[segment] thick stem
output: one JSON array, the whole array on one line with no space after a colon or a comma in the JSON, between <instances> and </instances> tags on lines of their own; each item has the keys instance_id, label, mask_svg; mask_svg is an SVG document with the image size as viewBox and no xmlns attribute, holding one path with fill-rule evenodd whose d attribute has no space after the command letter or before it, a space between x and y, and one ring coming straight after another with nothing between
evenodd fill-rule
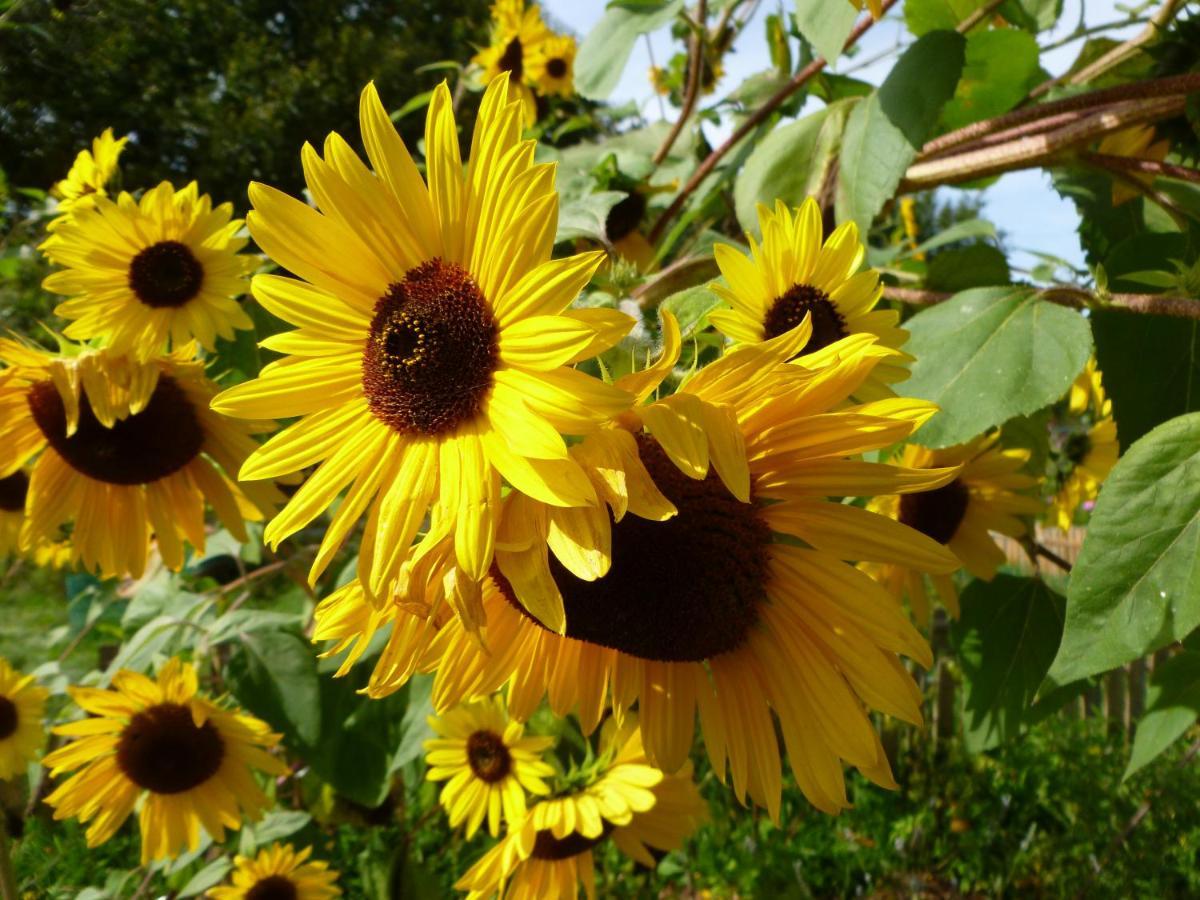
<instances>
[{"instance_id":1,"label":"thick stem","mask_svg":"<svg viewBox=\"0 0 1200 900\"><path fill-rule=\"evenodd\" d=\"M658 165L666 158L686 123L689 119L695 106L699 93L705 46L707 11L707 0L699 0L696 15L696 21L689 43L689 67L687 83L679 116L653 158L654 165Z\"/></svg>"},{"instance_id":2,"label":"thick stem","mask_svg":"<svg viewBox=\"0 0 1200 900\"><path fill-rule=\"evenodd\" d=\"M1142 173L1170 178L1196 183L1200 183L1200 170L1151 160L1110 155L1092 152L1083 152L1080 158L1109 170L1118 170L1133 173Z\"/></svg>"},{"instance_id":3,"label":"thick stem","mask_svg":"<svg viewBox=\"0 0 1200 900\"><path fill-rule=\"evenodd\" d=\"M1132 313L1158 315L1200 320L1200 300L1184 297L1153 294L1111 294L1101 300L1087 290L1069 287L1039 291L1042 300L1077 309L1098 306ZM889 286L885 286L882 293L885 298L917 306L933 305L945 301L956 295L950 293Z\"/></svg>"},{"instance_id":4,"label":"thick stem","mask_svg":"<svg viewBox=\"0 0 1200 900\"><path fill-rule=\"evenodd\" d=\"M978 25L983 22L997 10L1007 0L991 0L977 9L960 22L956 27L957 32L965 35Z\"/></svg>"}]
</instances>

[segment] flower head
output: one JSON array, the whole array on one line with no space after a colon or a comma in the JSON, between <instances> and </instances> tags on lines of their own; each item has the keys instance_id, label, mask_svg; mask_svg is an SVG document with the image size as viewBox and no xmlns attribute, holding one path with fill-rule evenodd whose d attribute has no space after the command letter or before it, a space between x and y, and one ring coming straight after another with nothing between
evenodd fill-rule
<instances>
[{"instance_id":1,"label":"flower head","mask_svg":"<svg viewBox=\"0 0 1200 900\"><path fill-rule=\"evenodd\" d=\"M322 860L310 860L311 846L296 852L293 846L276 843L260 851L255 858L236 856L230 884L210 889L207 894L210 900L330 900L342 895L342 891L335 885L339 875Z\"/></svg>"},{"instance_id":2,"label":"flower head","mask_svg":"<svg viewBox=\"0 0 1200 900\"><path fill-rule=\"evenodd\" d=\"M84 149L79 152L66 177L51 188L50 194L57 198L59 211L66 212L90 208L96 198L106 196L106 186L117 170L118 159L128 140L128 136L115 139L111 128L106 128L101 135L93 140L91 150Z\"/></svg>"},{"instance_id":3,"label":"flower head","mask_svg":"<svg viewBox=\"0 0 1200 900\"><path fill-rule=\"evenodd\" d=\"M28 764L36 758L46 740L42 719L44 706L49 691L35 683L33 675L25 675L13 669L6 660L0 658L0 779L12 778L22 773Z\"/></svg>"}]
</instances>

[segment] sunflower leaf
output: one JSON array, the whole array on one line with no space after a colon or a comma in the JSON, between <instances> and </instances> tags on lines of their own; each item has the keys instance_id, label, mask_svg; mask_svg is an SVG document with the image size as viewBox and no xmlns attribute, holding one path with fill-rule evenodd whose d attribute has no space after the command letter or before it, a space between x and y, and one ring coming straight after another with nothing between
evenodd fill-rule
<instances>
[{"instance_id":1,"label":"sunflower leaf","mask_svg":"<svg viewBox=\"0 0 1200 900\"><path fill-rule=\"evenodd\" d=\"M587 35L579 47L574 69L576 90L583 96L593 100L606 100L618 83L638 37L670 22L683 7L683 0L644 0L635 4L610 5L603 16Z\"/></svg>"},{"instance_id":2,"label":"sunflower leaf","mask_svg":"<svg viewBox=\"0 0 1200 900\"><path fill-rule=\"evenodd\" d=\"M1130 757L1123 779L1127 779L1156 758L1189 729L1200 716L1200 652L1186 649L1160 666L1156 666L1147 694L1146 712L1137 725Z\"/></svg>"}]
</instances>

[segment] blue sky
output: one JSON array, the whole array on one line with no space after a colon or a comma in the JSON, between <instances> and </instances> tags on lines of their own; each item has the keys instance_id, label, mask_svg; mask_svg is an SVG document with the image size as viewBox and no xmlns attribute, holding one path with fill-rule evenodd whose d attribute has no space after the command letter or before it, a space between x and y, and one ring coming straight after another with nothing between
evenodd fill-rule
<instances>
[{"instance_id":1,"label":"blue sky","mask_svg":"<svg viewBox=\"0 0 1200 900\"><path fill-rule=\"evenodd\" d=\"M1031 258L1021 250L1038 249L1082 266L1083 257L1076 234L1077 218L1073 206L1054 193L1047 177L1039 169L1006 175L985 192L986 216L1006 233L1008 246L1015 251L1013 260L1018 266L1031 264ZM660 107L647 78L652 56L661 66L676 50L665 28L650 37L650 48L640 41L611 100L619 102L637 100L647 118L660 119ZM761 22L768 13L791 8L793 0L763 0L752 22L726 60L726 73L718 91L731 89L748 76L769 66ZM1081 14L1089 26L1123 18L1114 0L1065 0L1058 30L1040 38L1043 44L1071 33ZM540 0L548 15L582 37L603 14L606 0ZM872 28L862 40L859 59L869 59L896 45L905 35L897 8L889 19ZM1054 75L1064 71L1075 58L1082 43L1078 40L1042 56L1042 65ZM856 71L856 76L877 83L890 71L891 59ZM1120 38L1139 30L1135 27L1108 33ZM710 137L719 138L724 128L711 129ZM676 112L668 107L668 117Z\"/></svg>"}]
</instances>

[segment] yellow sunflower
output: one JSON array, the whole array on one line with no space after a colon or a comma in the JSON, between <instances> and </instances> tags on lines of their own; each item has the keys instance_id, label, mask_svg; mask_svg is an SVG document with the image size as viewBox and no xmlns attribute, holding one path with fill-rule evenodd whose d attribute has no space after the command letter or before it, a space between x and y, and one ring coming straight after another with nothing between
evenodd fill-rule
<instances>
[{"instance_id":1,"label":"yellow sunflower","mask_svg":"<svg viewBox=\"0 0 1200 900\"><path fill-rule=\"evenodd\" d=\"M226 829L240 829L243 820L256 820L271 803L253 776L254 769L280 777L289 771L282 761L266 752L280 740L263 722L236 709L227 710L198 693L198 680L194 667L174 657L162 666L156 680L124 669L113 677L114 690L79 687L69 689L72 698L90 716L55 728L55 733L75 740L44 757L52 776L74 772L46 798L57 820L74 817L87 824L87 846L96 847L111 838L140 802L141 863L176 855L184 846L193 851L199 846L202 827L216 843L224 840Z\"/></svg>"},{"instance_id":2,"label":"yellow sunflower","mask_svg":"<svg viewBox=\"0 0 1200 900\"><path fill-rule=\"evenodd\" d=\"M1102 385L1102 376L1093 357L1072 385L1068 401L1067 422L1052 432L1052 443L1057 452L1057 490L1052 500L1048 517L1053 524L1064 531L1069 530L1079 507L1097 497L1101 485L1118 461L1120 451L1111 405Z\"/></svg>"},{"instance_id":3,"label":"yellow sunflower","mask_svg":"<svg viewBox=\"0 0 1200 900\"><path fill-rule=\"evenodd\" d=\"M27 473L19 469L10 475L0 478L0 560L16 552L19 548L21 531L25 518L25 505L29 481Z\"/></svg>"},{"instance_id":4,"label":"yellow sunflower","mask_svg":"<svg viewBox=\"0 0 1200 900\"><path fill-rule=\"evenodd\" d=\"M790 210L779 200L773 211L760 204L758 213L762 236L761 244L748 234L750 258L731 245L716 244L713 252L726 284L714 283L713 290L730 304L733 309L714 311L708 316L715 326L734 341L751 343L773 338L794 328L807 314L812 316L812 336L800 360L813 368L826 364L840 339L853 334L873 334L881 345L897 350L907 341L908 332L898 327L899 312L875 308L882 294L878 271L870 269L859 272L865 253L854 222L847 222L836 229L822 245L822 216L817 202L809 197L798 209ZM856 397L862 401L895 396L889 385L906 379L912 357L898 352L878 365L869 380L857 389Z\"/></svg>"},{"instance_id":5,"label":"yellow sunflower","mask_svg":"<svg viewBox=\"0 0 1200 900\"><path fill-rule=\"evenodd\" d=\"M221 413L244 417L302 417L252 455L240 472L243 479L264 479L318 465L264 535L272 547L313 520L347 488L310 571L315 582L358 518L368 516L359 556L359 575L373 597L392 589L418 529L431 509L430 534L450 533L468 595L491 565L502 477L514 488L556 505L596 503L595 493L582 469L569 457L562 434L584 434L629 405L630 395L569 366L619 342L633 321L615 310L567 310L604 257L598 252L551 260L558 208L553 165L533 163L534 142L520 140L519 107L506 101L505 75L486 90L477 121L469 166L463 170L447 85L437 87L429 109L426 140L429 187L424 184L371 84L363 92L360 112L364 142L376 172L372 175L336 133L327 140L325 161L307 146L303 156L308 183L322 213L265 185L251 184L249 227L259 245L283 266L306 280L258 275L251 290L267 309L300 327L263 343L289 356L266 367L259 378L225 391L212 404ZM469 614L478 598L470 595L457 608Z\"/></svg>"},{"instance_id":6,"label":"yellow sunflower","mask_svg":"<svg viewBox=\"0 0 1200 900\"><path fill-rule=\"evenodd\" d=\"M27 553L60 539L60 526L72 523L71 558L105 577L140 576L145 568L152 532L165 565L178 570L184 561L183 539L200 551L205 545L204 503L207 498L223 524L240 540L247 540L244 519L260 520L273 509L277 492L270 484L241 489L230 478L256 445L252 434L267 426L232 422L211 411L208 405L216 390L189 346L144 364L105 349L89 350L63 343L63 352L52 354L33 346L0 339L0 361L10 366L0 378L0 477L15 475L33 457L21 547Z\"/></svg>"},{"instance_id":7,"label":"yellow sunflower","mask_svg":"<svg viewBox=\"0 0 1200 900\"><path fill-rule=\"evenodd\" d=\"M1109 134L1100 143L1097 149L1099 153L1103 154L1162 162L1170 152L1170 143L1167 139L1155 142L1155 128L1151 125L1140 125ZM1115 207L1141 196L1135 188L1121 181L1114 181L1112 186L1111 203ZM1148 187L1153 183L1155 175L1130 173L1130 178Z\"/></svg>"},{"instance_id":8,"label":"yellow sunflower","mask_svg":"<svg viewBox=\"0 0 1200 900\"><path fill-rule=\"evenodd\" d=\"M509 719L501 697L496 697L456 707L441 716L429 717L429 724L440 737L425 741L428 781L447 781L439 797L453 828L466 821L466 838L473 837L486 816L490 835L498 837L501 818L512 827L523 819L526 809L525 791L539 796L550 792L543 778L554 775L554 769L542 760L541 753L554 744L552 737L523 737L523 724Z\"/></svg>"},{"instance_id":9,"label":"yellow sunflower","mask_svg":"<svg viewBox=\"0 0 1200 900\"><path fill-rule=\"evenodd\" d=\"M930 650L887 593L849 561L902 562L933 572L952 572L959 563L943 546L904 525L832 498L927 490L946 484L956 470L924 471L860 461L858 455L903 440L935 411L928 402L896 399L845 407L846 399L891 352L864 334L849 338L830 366L819 371L786 364L809 337L807 324L774 340L735 349L693 376L675 394L636 409L571 448L607 504L605 508L554 508L517 493L506 498L492 578L483 588L484 647L456 621L415 615L403 601L380 610L369 607L353 583L319 606L315 639L336 641L332 652L349 651L342 671L361 656L374 633L389 623L393 629L366 691L379 696L398 689L414 671L435 669L434 701L437 709L508 686L510 715L526 720L546 695L556 715L576 711L586 731L595 727L609 701L620 717L637 702L649 760L666 771L677 771L688 757L697 712L715 771L724 778L728 765L736 791L779 813L781 774L773 711L782 729L796 780L815 806L833 812L846 806L841 760L847 760L880 785L892 786L890 769L865 710L870 707L913 723L921 721L919 692L897 657L902 653L928 665ZM665 348L656 364L617 382L645 401L673 370L679 351L679 327L664 315Z\"/></svg>"},{"instance_id":10,"label":"yellow sunflower","mask_svg":"<svg viewBox=\"0 0 1200 900\"><path fill-rule=\"evenodd\" d=\"M328 868L328 863L319 860L309 861L311 846L297 851L290 845L275 844L260 851L255 859L237 855L230 885L211 888L207 893L209 900L329 900L341 896L342 892L336 885L338 873Z\"/></svg>"},{"instance_id":11,"label":"yellow sunflower","mask_svg":"<svg viewBox=\"0 0 1200 900\"><path fill-rule=\"evenodd\" d=\"M47 290L72 297L56 306L55 313L73 322L64 330L67 337L85 340L102 336L115 352L131 352L143 362L165 351L169 340L177 348L194 339L207 349L214 349L216 337L233 340L235 328L250 329L254 325L235 299L246 291L246 276L259 264L255 256L239 254L247 239L238 235L243 221L231 219L232 205L227 203L214 208L208 195L199 195L195 181L179 192L165 181L137 201L125 191L114 201L98 196L93 208L75 211L40 247L51 261L66 268L47 277L42 284Z\"/></svg>"},{"instance_id":12,"label":"yellow sunflower","mask_svg":"<svg viewBox=\"0 0 1200 900\"><path fill-rule=\"evenodd\" d=\"M94 204L95 198L107 196L105 188L117 169L119 157L128 140L128 136L115 139L111 128L107 128L101 135L93 140L91 150L80 150L66 177L52 186L50 194L58 199L58 211L65 213L89 208ZM62 220L57 219L52 223L51 230L61 225Z\"/></svg>"},{"instance_id":13,"label":"yellow sunflower","mask_svg":"<svg viewBox=\"0 0 1200 900\"><path fill-rule=\"evenodd\" d=\"M1007 557L989 534L991 531L1017 539L1026 533L1026 525L1018 516L1036 515L1044 509L1039 499L1021 492L1035 487L1039 480L1021 471L1031 458L1027 449L997 447L998 433L991 433L954 447L935 451L910 444L905 448L900 464L915 470L953 467L958 473L954 480L931 492L877 498L867 508L899 521L919 531L948 548L972 576L989 581ZM901 559L898 564L866 567L899 599L907 597L916 619L928 626L930 607L922 574L906 567ZM931 577L937 596L956 619L959 611L957 591L949 573L934 573Z\"/></svg>"},{"instance_id":14,"label":"yellow sunflower","mask_svg":"<svg viewBox=\"0 0 1200 900\"><path fill-rule=\"evenodd\" d=\"M482 82L490 85L499 75L508 74L507 101L519 103L521 112L520 125L526 129L537 121L536 99L528 83L532 80L531 65L541 43L553 35L542 19L539 8L535 4L526 5L525 0L497 0L492 9L492 27L491 44L473 57L472 62L483 69Z\"/></svg>"},{"instance_id":15,"label":"yellow sunflower","mask_svg":"<svg viewBox=\"0 0 1200 900\"><path fill-rule=\"evenodd\" d=\"M538 93L544 96L556 95L569 98L574 92L573 69L577 48L574 38L564 35L551 35L536 45L530 54L527 64L528 74Z\"/></svg>"},{"instance_id":16,"label":"yellow sunflower","mask_svg":"<svg viewBox=\"0 0 1200 900\"><path fill-rule=\"evenodd\" d=\"M613 719L607 721L601 735L601 764L591 782L566 794L537 803L519 826L513 828L502 842L491 849L455 885L472 899L502 896L514 900L573 900L582 888L589 898L595 898L593 849L610 839L622 852L651 869L658 864L650 849L664 852L679 849L690 834L708 819L708 810L693 781L690 761L677 775L667 776L650 765L644 753L635 715L631 714L619 729Z\"/></svg>"},{"instance_id":17,"label":"yellow sunflower","mask_svg":"<svg viewBox=\"0 0 1200 900\"><path fill-rule=\"evenodd\" d=\"M0 779L8 779L23 773L27 765L37 757L45 741L45 733L42 720L44 705L49 691L35 683L33 675L24 675L12 668L6 660L0 658Z\"/></svg>"}]
</instances>

